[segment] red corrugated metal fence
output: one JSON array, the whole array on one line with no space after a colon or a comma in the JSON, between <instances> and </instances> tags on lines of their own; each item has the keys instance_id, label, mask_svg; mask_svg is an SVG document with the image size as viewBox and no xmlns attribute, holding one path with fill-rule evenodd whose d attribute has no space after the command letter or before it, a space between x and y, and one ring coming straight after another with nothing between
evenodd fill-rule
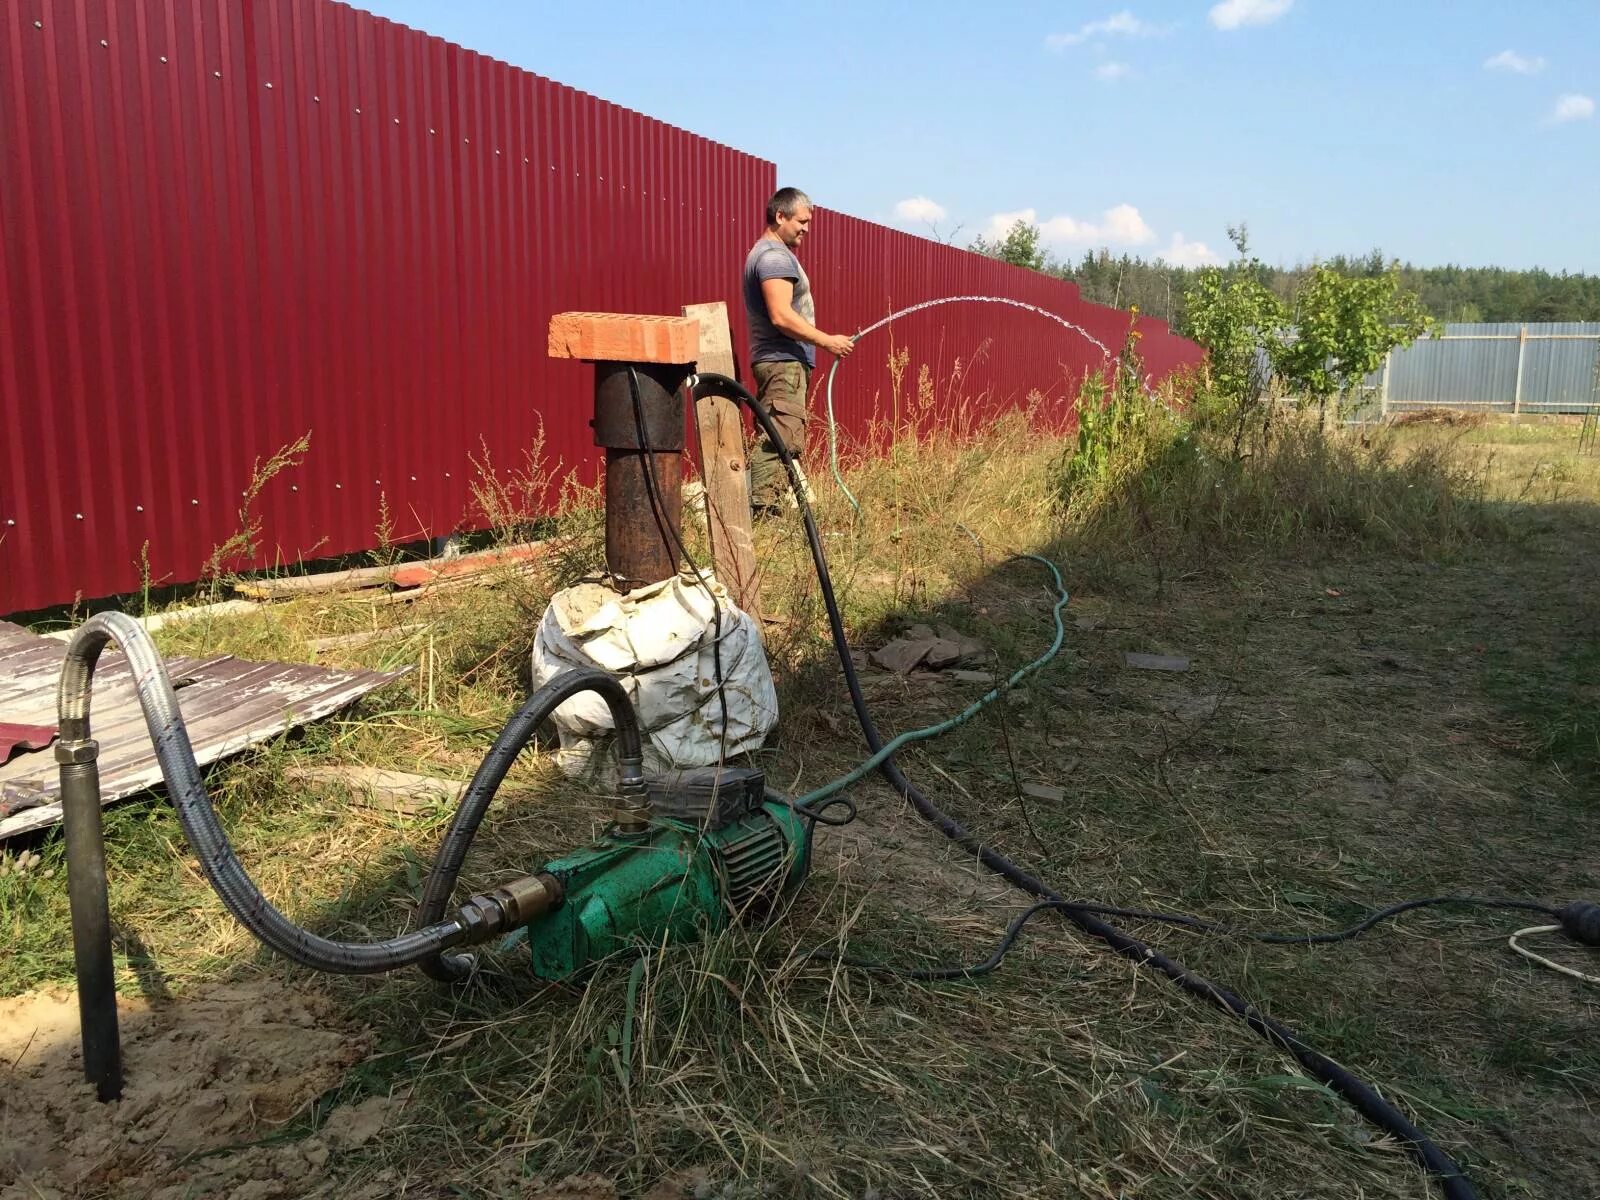
<instances>
[{"instance_id":1,"label":"red corrugated metal fence","mask_svg":"<svg viewBox=\"0 0 1600 1200\"><path fill-rule=\"evenodd\" d=\"M900 404L908 407L918 392L922 367L939 405L965 401L977 418L1026 401L1031 391L1045 398L1044 416L1064 423L1086 370L1099 370L1124 347L1133 318L1127 312L1084 302L1075 284L845 215L821 212L801 253L816 288L819 326L830 332L855 332L920 302L948 297L989 297L1018 301L1054 314L1060 321L1014 306L975 301L936 306L901 318L871 336L838 372L834 399L840 423L859 433L873 420L891 420L896 390L889 362L894 351L904 351L905 371L899 387ZM1199 347L1169 332L1164 321L1139 316L1137 346L1152 382L1200 360ZM825 376L828 359L818 360Z\"/></svg>"},{"instance_id":2,"label":"red corrugated metal fence","mask_svg":"<svg viewBox=\"0 0 1600 1200\"><path fill-rule=\"evenodd\" d=\"M512 467L543 427L547 452L593 471L587 368L545 357L548 316L569 309L676 313L684 302L726 299L744 345L736 275L776 180L774 165L396 24L323 0L11 0L0 28L0 544L0 613L137 589L146 568L155 583L192 581L213 549L240 528L239 504L257 463L309 432L310 454L260 492L261 566L363 549L379 540L442 534L471 523L474 457ZM1070 285L828 212L807 254L826 328L851 330L915 299L983 290L1051 308L1117 346L1126 316L1080 302ZM908 319L895 333L926 361L988 351L974 379L996 404L1063 386L1097 355L1029 313L964 306ZM859 429L887 373L878 345L839 387L845 421ZM1199 354L1152 323L1143 344L1156 376Z\"/></svg>"}]
</instances>

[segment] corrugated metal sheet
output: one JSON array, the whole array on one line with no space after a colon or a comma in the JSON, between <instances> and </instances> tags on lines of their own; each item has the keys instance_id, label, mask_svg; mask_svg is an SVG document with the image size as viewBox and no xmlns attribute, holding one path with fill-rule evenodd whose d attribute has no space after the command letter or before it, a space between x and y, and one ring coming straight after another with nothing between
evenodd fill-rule
<instances>
[{"instance_id":1,"label":"corrugated metal sheet","mask_svg":"<svg viewBox=\"0 0 1600 1200\"><path fill-rule=\"evenodd\" d=\"M1085 370L1101 370L1107 361L1102 346L1117 354L1129 332L1129 313L1082 301L1076 285L835 212L821 211L801 255L817 289L818 325L829 332L854 332L919 302L950 296L998 296L1034 305L1082 328L1082 335L1042 316L1013 307L982 303L939 306L901 318L866 340L839 373L834 397L841 422L854 433L911 411L928 396L943 414L962 404L977 418L1024 402L1033 390L1045 397L1044 419L1065 426ZM1138 347L1154 380L1201 361L1196 345L1170 333L1163 321L1140 316ZM906 369L897 390L889 362L897 350L905 352Z\"/></svg>"},{"instance_id":2,"label":"corrugated metal sheet","mask_svg":"<svg viewBox=\"0 0 1600 1200\"><path fill-rule=\"evenodd\" d=\"M1578 412L1600 404L1600 324L1565 323L1538 327L1538 332L1569 335L1559 340L1535 340L1533 325L1525 349L1521 410L1527 412ZM1587 340L1571 340L1573 334L1590 334Z\"/></svg>"},{"instance_id":3,"label":"corrugated metal sheet","mask_svg":"<svg viewBox=\"0 0 1600 1200\"><path fill-rule=\"evenodd\" d=\"M1581 412L1600 401L1600 323L1474 323L1445 325L1440 338L1426 338L1393 354L1388 376L1387 397L1390 409L1438 406L1531 412ZM1379 372L1368 379L1370 386L1381 386L1383 376ZM1518 400L1519 357L1521 379L1520 404ZM1526 342L1520 337L1526 327Z\"/></svg>"},{"instance_id":4,"label":"corrugated metal sheet","mask_svg":"<svg viewBox=\"0 0 1600 1200\"><path fill-rule=\"evenodd\" d=\"M171 657L166 662L199 764L205 765L239 753L285 731L336 712L409 671L334 670L301 664L252 662L225 655L204 659ZM100 659L95 676L93 729L100 747L99 768L102 803L108 804L158 785L162 777L126 659L114 646ZM67 646L0 621L0 721L43 726L55 733L58 683ZM61 820L59 770L50 751L41 746L0 765L0 840L49 826Z\"/></svg>"},{"instance_id":5,"label":"corrugated metal sheet","mask_svg":"<svg viewBox=\"0 0 1600 1200\"><path fill-rule=\"evenodd\" d=\"M212 549L240 528L239 505L257 464L309 432L310 455L259 492L262 543L252 565L289 564L393 540L440 534L476 523L469 486L485 450L503 472L543 433L548 454L593 472L587 368L544 356L549 315L571 309L675 313L687 301L728 300L738 346L746 344L736 276L777 176L773 165L524 71L327 0L10 0L0 27L0 359L0 613L135 589L146 567L154 583L194 580ZM1124 315L1081 303L1074 287L829 212L808 255L826 323L850 329L916 298L973 290L1014 296L1075 318L1110 345L1120 344ZM991 404L1012 401L1034 386L1060 397L1089 358L1025 313L972 310L896 330L935 371L978 360ZM1143 346L1156 375L1199 352L1148 321ZM885 380L852 369L846 419L861 426Z\"/></svg>"},{"instance_id":6,"label":"corrugated metal sheet","mask_svg":"<svg viewBox=\"0 0 1600 1200\"><path fill-rule=\"evenodd\" d=\"M1428 403L1467 408L1484 406L1503 396L1508 406L1514 393L1517 370L1518 345L1517 341L1485 340L1455 341L1422 337L1410 348L1394 351L1389 373L1388 396L1391 407Z\"/></svg>"}]
</instances>

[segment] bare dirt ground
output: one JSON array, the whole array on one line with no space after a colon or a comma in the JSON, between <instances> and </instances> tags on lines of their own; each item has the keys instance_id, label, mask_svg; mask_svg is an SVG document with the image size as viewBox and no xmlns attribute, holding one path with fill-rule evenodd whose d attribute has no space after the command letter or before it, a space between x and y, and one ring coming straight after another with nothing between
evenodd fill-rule
<instances>
[{"instance_id":1,"label":"bare dirt ground","mask_svg":"<svg viewBox=\"0 0 1600 1200\"><path fill-rule=\"evenodd\" d=\"M335 1153L370 1140L403 1108L402 1099L374 1098L335 1113L314 1138L242 1149L303 1115L372 1049L371 1034L350 1027L323 990L269 979L205 989L183 999L153 1005L139 998L121 1001L122 1037L128 1085L121 1102L102 1106L82 1077L76 997L66 989L49 989L0 1001L0 1057L7 1065L5 1090L0 1095L0 1174L11 1176L6 1200L115 1192L170 1200L209 1193L249 1198L338 1194L315 1181Z\"/></svg>"},{"instance_id":2,"label":"bare dirt ground","mask_svg":"<svg viewBox=\"0 0 1600 1200\"><path fill-rule=\"evenodd\" d=\"M0 1000L0 1059L7 1067L0 1104L0 1196L7 1200L59 1200L71 1196L121 1196L168 1200L221 1196L242 1200L300 1197L376 1200L401 1193L449 1195L441 1180L420 1186L404 1167L381 1169L357 1185L342 1182L335 1168L339 1157L388 1137L414 1120L403 1091L328 1106L314 1133L310 1121L319 1105L374 1048L372 1031L351 1025L347 1014L317 985L270 978L203 988L180 1000L119 1002L127 1086L120 1102L102 1105L82 1077L76 998L68 989L48 989ZM535 1200L618 1200L617 1185L600 1174L576 1174L550 1181L503 1177L501 1194ZM700 1177L688 1172L666 1183L655 1199L683 1195Z\"/></svg>"}]
</instances>

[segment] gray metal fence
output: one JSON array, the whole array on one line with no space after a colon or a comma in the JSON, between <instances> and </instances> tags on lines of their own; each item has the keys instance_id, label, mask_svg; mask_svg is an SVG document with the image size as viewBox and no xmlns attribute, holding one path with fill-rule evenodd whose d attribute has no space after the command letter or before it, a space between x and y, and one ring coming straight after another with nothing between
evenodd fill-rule
<instances>
[{"instance_id":1,"label":"gray metal fence","mask_svg":"<svg viewBox=\"0 0 1600 1200\"><path fill-rule=\"evenodd\" d=\"M1442 336L1420 338L1412 347L1392 351L1381 370L1364 380L1358 407L1369 413L1374 406L1380 414L1437 407L1517 413L1584 413L1600 407L1600 323L1488 323L1444 325Z\"/></svg>"}]
</instances>

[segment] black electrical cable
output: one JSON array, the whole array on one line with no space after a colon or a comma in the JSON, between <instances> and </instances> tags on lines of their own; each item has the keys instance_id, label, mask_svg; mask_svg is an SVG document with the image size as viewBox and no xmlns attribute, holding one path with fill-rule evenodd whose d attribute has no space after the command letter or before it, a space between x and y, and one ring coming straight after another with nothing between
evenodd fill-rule
<instances>
[{"instance_id":1,"label":"black electrical cable","mask_svg":"<svg viewBox=\"0 0 1600 1200\"><path fill-rule=\"evenodd\" d=\"M1525 909L1559 917L1562 910L1540 903L1520 900L1463 896L1444 896L1410 900L1381 909L1345 929L1322 933L1278 933L1241 929L1182 914L1125 908L1078 901L1041 901L1014 917L987 960L969 967L911 968L819 950L804 957L837 963L855 969L919 981L955 980L982 976L994 971L1013 948L1027 922L1040 912L1050 910L1083 912L1137 921L1165 922L1197 932L1236 937L1269 944L1312 945L1336 943L1357 938L1382 921L1414 909L1434 905L1454 905L1504 909Z\"/></svg>"},{"instance_id":2,"label":"black electrical cable","mask_svg":"<svg viewBox=\"0 0 1600 1200\"><path fill-rule=\"evenodd\" d=\"M854 801L844 794L834 795L814 805L807 805L771 788L766 788L765 795L766 801L788 806L807 823L804 834L803 859L808 864L811 860L811 850L817 825L843 827L857 819L858 811ZM844 813L830 816L830 809L842 808Z\"/></svg>"},{"instance_id":3,"label":"black electrical cable","mask_svg":"<svg viewBox=\"0 0 1600 1200\"><path fill-rule=\"evenodd\" d=\"M815 806L809 806L783 796L777 793L769 792L769 797L788 804L803 818L813 823L833 827L841 827L852 823L857 817L858 813L854 801L845 796L834 796ZM827 816L828 810L835 807L843 807L846 811L842 816Z\"/></svg>"},{"instance_id":4,"label":"black electrical cable","mask_svg":"<svg viewBox=\"0 0 1600 1200\"><path fill-rule=\"evenodd\" d=\"M974 979L995 971L1013 947L1024 926L1039 912L1077 906L1051 900L1036 902L1015 916L992 952L983 962L969 966L922 968L905 967L817 949L803 956L806 960L819 960L870 973L923 982Z\"/></svg>"},{"instance_id":5,"label":"black electrical cable","mask_svg":"<svg viewBox=\"0 0 1600 1200\"><path fill-rule=\"evenodd\" d=\"M1375 911L1359 922L1341 930L1317 933L1305 932L1269 932L1249 930L1209 921L1186 914L1130 909L1118 909L1073 901L1082 910L1129 919L1167 923L1198 932L1210 933L1270 944L1299 945L1316 945L1337 943L1359 937L1381 922L1408 911L1430 906L1454 906L1533 911L1558 917L1560 910L1544 903L1508 898L1464 896L1438 896L1406 900Z\"/></svg>"},{"instance_id":6,"label":"black electrical cable","mask_svg":"<svg viewBox=\"0 0 1600 1200\"><path fill-rule=\"evenodd\" d=\"M885 778L911 802L921 817L992 870L1023 891L1049 902L1078 926L1137 963L1158 970L1182 988L1235 1015L1268 1040L1291 1053L1312 1076L1338 1092L1367 1119L1404 1141L1426 1168L1437 1177L1448 1200L1476 1200L1477 1193L1454 1160L1366 1082L1304 1041L1294 1030L1261 1012L1235 993L1199 975L1104 920L1089 909L1070 902L1008 858L986 844L931 802L901 771L891 755L878 768ZM694 397L715 392L743 403L763 429L779 455L801 512L834 643L859 724L873 754L884 744L868 709L851 656L819 533L790 452L772 420L746 388L725 376L705 372L689 380Z\"/></svg>"},{"instance_id":7,"label":"black electrical cable","mask_svg":"<svg viewBox=\"0 0 1600 1200\"><path fill-rule=\"evenodd\" d=\"M705 580L700 568L688 551L670 517L654 470L653 453L648 436L636 368L631 362L627 368L631 400L647 489L660 526L673 549L687 563L699 586L705 593L712 607L713 629L713 663L721 714L719 761L725 761L728 727L728 708L722 658L722 634L721 605Z\"/></svg>"}]
</instances>

